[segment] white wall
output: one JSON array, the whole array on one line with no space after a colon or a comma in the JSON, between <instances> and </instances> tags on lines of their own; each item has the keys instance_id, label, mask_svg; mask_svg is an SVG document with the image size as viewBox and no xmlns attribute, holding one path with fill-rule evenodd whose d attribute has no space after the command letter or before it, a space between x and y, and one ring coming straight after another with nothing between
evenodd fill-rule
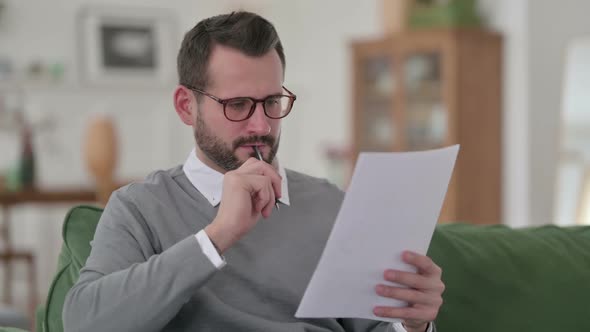
<instances>
[{"instance_id":1,"label":"white wall","mask_svg":"<svg viewBox=\"0 0 590 332\"><path fill-rule=\"evenodd\" d=\"M582 0L564 0L559 2L548 0L529 1L529 63L530 119L530 156L531 224L545 224L554 222L554 196L556 180L556 169L558 155L559 129L561 121L561 99L564 67L565 49L572 38L584 35L590 35L590 20L587 15L590 11L590 1Z\"/></svg>"},{"instance_id":2,"label":"white wall","mask_svg":"<svg viewBox=\"0 0 590 332\"><path fill-rule=\"evenodd\" d=\"M482 0L480 4L492 27L504 34L504 73L503 152L504 176L503 185L504 223L513 226L522 226L554 223L556 168L558 155L559 131L561 120L561 98L565 48L574 36L590 35L590 21L585 13L590 12L590 2L585 0L568 0L559 2L548 0Z\"/></svg>"},{"instance_id":3,"label":"white wall","mask_svg":"<svg viewBox=\"0 0 590 332\"><path fill-rule=\"evenodd\" d=\"M500 32L503 36L503 81L502 148L503 180L502 187L503 223L515 227L528 225L530 220L529 147L529 94L528 75L529 69L528 12L529 0L486 0L480 2L481 13L487 18L490 27Z\"/></svg>"}]
</instances>

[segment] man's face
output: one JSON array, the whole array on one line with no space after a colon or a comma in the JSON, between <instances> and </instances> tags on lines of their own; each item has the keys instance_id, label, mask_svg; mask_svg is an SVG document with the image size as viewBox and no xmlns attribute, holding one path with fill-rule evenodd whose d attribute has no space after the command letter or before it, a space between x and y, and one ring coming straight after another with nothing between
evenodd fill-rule
<instances>
[{"instance_id":1,"label":"man's face","mask_svg":"<svg viewBox=\"0 0 590 332\"><path fill-rule=\"evenodd\" d=\"M249 158L255 156L253 147L257 146L266 162L272 163L277 153L280 139L281 120L271 119L266 116L261 103L257 104L254 114L246 120L238 122L232 122L223 115L223 105L205 96L200 96L201 99L197 106L196 118L194 128L194 133L197 145L197 155L209 166L223 172L238 168L241 164ZM238 97L252 97L258 99L262 99L268 96L282 93L283 71L282 64L277 53L273 50L260 57L251 57L233 49L217 45L213 48L208 69L210 83L205 90L210 94L222 99Z\"/></svg>"}]
</instances>

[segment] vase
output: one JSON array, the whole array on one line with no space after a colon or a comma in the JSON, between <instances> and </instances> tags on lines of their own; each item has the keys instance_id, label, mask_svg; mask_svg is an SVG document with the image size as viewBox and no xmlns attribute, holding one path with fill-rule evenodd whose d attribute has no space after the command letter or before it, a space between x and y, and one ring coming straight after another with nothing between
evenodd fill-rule
<instances>
[{"instance_id":1,"label":"vase","mask_svg":"<svg viewBox=\"0 0 590 332\"><path fill-rule=\"evenodd\" d=\"M22 143L22 149L20 161L19 166L19 170L20 184L22 189L27 190L33 190L35 186L35 175L36 171L35 164L35 159L33 147L33 137L31 127L28 125L24 125L22 129L21 137Z\"/></svg>"},{"instance_id":2,"label":"vase","mask_svg":"<svg viewBox=\"0 0 590 332\"><path fill-rule=\"evenodd\" d=\"M413 4L414 0L381 0L381 11L382 25L384 33L388 35L400 33L407 30L409 13Z\"/></svg>"},{"instance_id":3,"label":"vase","mask_svg":"<svg viewBox=\"0 0 590 332\"><path fill-rule=\"evenodd\" d=\"M87 128L83 151L86 167L93 178L96 186L97 194L97 199L100 204L105 205L115 187L114 175L117 164L118 154L118 148L116 130L113 120L108 115L100 115L92 118L89 122Z\"/></svg>"}]
</instances>

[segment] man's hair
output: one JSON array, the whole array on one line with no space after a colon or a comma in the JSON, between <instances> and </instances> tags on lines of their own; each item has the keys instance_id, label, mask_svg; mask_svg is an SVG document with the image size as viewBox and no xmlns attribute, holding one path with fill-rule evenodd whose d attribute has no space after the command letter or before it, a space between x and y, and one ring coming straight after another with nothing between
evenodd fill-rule
<instances>
[{"instance_id":1,"label":"man's hair","mask_svg":"<svg viewBox=\"0 0 590 332\"><path fill-rule=\"evenodd\" d=\"M217 44L233 48L238 50L249 56L261 56L273 49L277 52L282 64L284 72L285 66L285 58L282 45L274 26L264 18L254 13L241 11L212 17L202 20L193 28L185 34L177 59L177 69L179 77L179 84L186 85L201 89L205 89L210 82L207 71L210 55L213 47Z\"/></svg>"}]
</instances>

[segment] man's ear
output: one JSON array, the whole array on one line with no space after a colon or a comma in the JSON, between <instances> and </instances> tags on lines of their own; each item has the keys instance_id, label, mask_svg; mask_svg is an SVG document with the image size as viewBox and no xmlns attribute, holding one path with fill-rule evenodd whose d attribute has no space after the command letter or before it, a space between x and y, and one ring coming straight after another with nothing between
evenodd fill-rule
<instances>
[{"instance_id":1,"label":"man's ear","mask_svg":"<svg viewBox=\"0 0 590 332\"><path fill-rule=\"evenodd\" d=\"M181 85L178 85L174 92L173 99L174 97L174 105L176 112L179 117L186 125L193 126L195 121L195 115L197 111L197 103L196 98L191 90Z\"/></svg>"}]
</instances>

